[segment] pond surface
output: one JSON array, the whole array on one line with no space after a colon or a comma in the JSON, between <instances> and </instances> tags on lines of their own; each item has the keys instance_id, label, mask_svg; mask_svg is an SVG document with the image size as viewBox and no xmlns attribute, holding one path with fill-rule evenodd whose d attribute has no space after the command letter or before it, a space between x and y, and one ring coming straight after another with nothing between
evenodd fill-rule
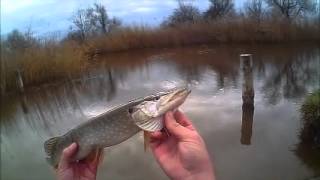
<instances>
[{"instance_id":1,"label":"pond surface","mask_svg":"<svg viewBox=\"0 0 320 180\"><path fill-rule=\"evenodd\" d=\"M92 61L93 67L91 71L80 78L57 84L44 86L30 90L20 96L10 95L1 101L1 179L5 180L44 179L54 179L54 173L46 162L43 147L43 142L50 137L60 135L90 118L106 111L116 105L124 103L134 98L141 97L154 92L188 84L192 88L192 93L181 108L191 119L205 141L215 166L217 176L219 180L254 180L285 179L296 180L309 179L320 176L320 164L310 163L313 157L309 155L308 151L299 152L297 146L301 146L299 137L299 133L303 125L300 115L299 109L306 95L319 88L320 66L320 47L314 47L254 46L250 47L234 46L223 47L198 46L186 48L138 51L134 53L122 53L110 55L100 59ZM142 135L138 134L128 140L116 146L105 149L105 158L98 172L98 179L132 179L136 180L147 179L167 179L150 152L144 152ZM238 56L243 53L252 53L252 64L247 64Z\"/></svg>"}]
</instances>

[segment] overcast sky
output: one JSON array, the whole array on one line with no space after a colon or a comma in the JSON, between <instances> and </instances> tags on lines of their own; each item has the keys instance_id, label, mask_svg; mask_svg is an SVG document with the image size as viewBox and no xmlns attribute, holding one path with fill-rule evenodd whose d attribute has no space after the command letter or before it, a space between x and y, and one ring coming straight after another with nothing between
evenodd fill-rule
<instances>
[{"instance_id":1,"label":"overcast sky","mask_svg":"<svg viewBox=\"0 0 320 180\"><path fill-rule=\"evenodd\" d=\"M75 10L88 7L94 3L100 3L106 6L109 16L114 16L119 18L126 24L132 24L157 25L165 18L169 16L173 9L177 7L177 0L1 0L1 34L6 34L14 29L18 29L22 31L29 27L37 34L43 34L49 32L61 31L62 32L67 30L71 24L70 18ZM209 4L208 0L194 0L190 2L202 11L206 10L208 8ZM235 2L236 7L242 6L244 0L236 0Z\"/></svg>"}]
</instances>

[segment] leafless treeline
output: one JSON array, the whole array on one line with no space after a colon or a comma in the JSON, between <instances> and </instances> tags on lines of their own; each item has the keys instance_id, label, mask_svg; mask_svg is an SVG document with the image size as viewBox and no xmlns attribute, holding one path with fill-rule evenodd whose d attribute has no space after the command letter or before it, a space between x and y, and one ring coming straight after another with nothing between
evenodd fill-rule
<instances>
[{"instance_id":1,"label":"leafless treeline","mask_svg":"<svg viewBox=\"0 0 320 180\"><path fill-rule=\"evenodd\" d=\"M234 2L233 0L210 0L210 6L205 12L201 13L200 12L197 7L185 1L179 0L179 5L165 23L164 25L173 25L178 24L182 22L194 22L200 20L212 21L217 20L223 18L236 18L243 17L248 18L255 21L259 23L264 20L269 19L277 20L286 21L290 23L298 21L305 19L316 19L319 23L320 15L319 9L320 3L315 0L247 0L244 5L242 9L235 9Z\"/></svg>"}]
</instances>

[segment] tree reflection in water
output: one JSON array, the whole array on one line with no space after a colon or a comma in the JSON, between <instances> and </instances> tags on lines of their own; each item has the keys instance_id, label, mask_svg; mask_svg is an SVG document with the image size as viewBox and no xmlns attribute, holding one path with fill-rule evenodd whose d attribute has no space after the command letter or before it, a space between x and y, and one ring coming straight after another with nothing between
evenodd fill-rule
<instances>
[{"instance_id":1,"label":"tree reflection in water","mask_svg":"<svg viewBox=\"0 0 320 180\"><path fill-rule=\"evenodd\" d=\"M268 69L267 75L264 80L264 84L261 89L268 103L273 104L277 104L282 98L290 100L300 99L305 95L310 87L313 88L319 87L319 67L320 59L319 49L304 49L298 53L295 53L295 48L291 49L285 49L280 52L274 50L272 58L269 56L261 57L261 60L264 62L269 59L272 60L267 63L263 63L263 66L269 66Z\"/></svg>"}]
</instances>

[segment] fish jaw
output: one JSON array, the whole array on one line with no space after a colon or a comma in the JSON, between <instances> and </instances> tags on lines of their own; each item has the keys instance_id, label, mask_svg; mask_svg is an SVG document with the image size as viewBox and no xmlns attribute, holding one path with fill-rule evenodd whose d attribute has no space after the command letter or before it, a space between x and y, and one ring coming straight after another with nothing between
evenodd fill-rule
<instances>
[{"instance_id":1,"label":"fish jaw","mask_svg":"<svg viewBox=\"0 0 320 180\"><path fill-rule=\"evenodd\" d=\"M191 90L187 88L181 88L183 89L179 89L161 97L159 102L157 114L156 116L160 116L171 110L177 109L179 106L183 104L188 96L191 92Z\"/></svg>"},{"instance_id":2,"label":"fish jaw","mask_svg":"<svg viewBox=\"0 0 320 180\"><path fill-rule=\"evenodd\" d=\"M131 114L131 116L135 123L138 127L145 131L152 132L161 130L163 127L163 115L168 111L177 109L180 105L182 105L190 93L192 91L186 88L181 88L170 92L162 94L159 98L155 99L152 101L145 101L134 107L135 111Z\"/></svg>"}]
</instances>

